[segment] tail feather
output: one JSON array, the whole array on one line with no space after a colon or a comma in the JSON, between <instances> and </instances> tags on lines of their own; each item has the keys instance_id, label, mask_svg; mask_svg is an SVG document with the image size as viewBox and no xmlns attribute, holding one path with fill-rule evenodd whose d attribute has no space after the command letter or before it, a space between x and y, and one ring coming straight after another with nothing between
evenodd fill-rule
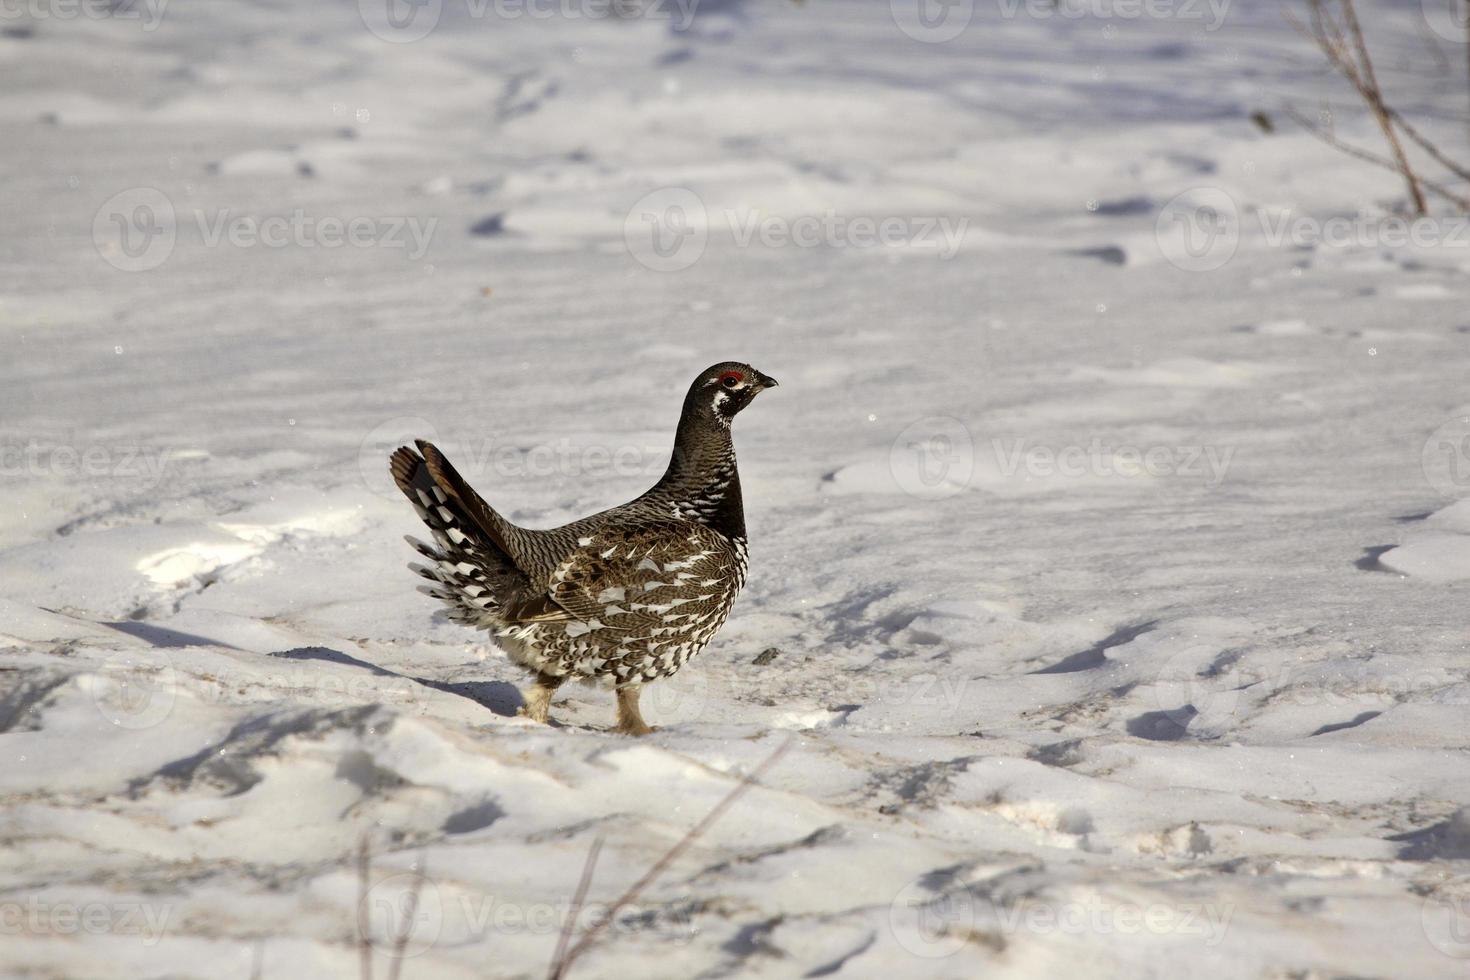
<instances>
[{"instance_id":1,"label":"tail feather","mask_svg":"<svg viewBox=\"0 0 1470 980\"><path fill-rule=\"evenodd\" d=\"M423 456L404 446L393 453L389 466L395 482L433 535L434 545L406 535L408 543L431 564L410 563L410 569L433 584L420 586L419 590L446 603L450 619L478 626L497 625L505 601L524 593L527 581L512 559L467 511L462 496L443 487Z\"/></svg>"},{"instance_id":2,"label":"tail feather","mask_svg":"<svg viewBox=\"0 0 1470 980\"><path fill-rule=\"evenodd\" d=\"M467 483L438 448L425 440L416 440L416 444L422 454L422 459L432 479L435 489L451 498L479 530L484 538L491 542L522 569L528 566L521 564L529 558L520 546L518 530L483 500Z\"/></svg>"}]
</instances>

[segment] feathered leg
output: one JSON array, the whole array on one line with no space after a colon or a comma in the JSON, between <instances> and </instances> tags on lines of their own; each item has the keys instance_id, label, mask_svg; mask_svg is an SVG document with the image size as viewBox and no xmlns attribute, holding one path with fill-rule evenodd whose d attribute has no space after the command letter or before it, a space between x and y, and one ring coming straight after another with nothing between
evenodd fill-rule
<instances>
[{"instance_id":1,"label":"feathered leg","mask_svg":"<svg viewBox=\"0 0 1470 980\"><path fill-rule=\"evenodd\" d=\"M638 736L646 735L656 730L645 723L639 708L639 699L641 692L641 685L632 684L617 688L618 723L615 730L622 734Z\"/></svg>"},{"instance_id":2,"label":"feathered leg","mask_svg":"<svg viewBox=\"0 0 1470 980\"><path fill-rule=\"evenodd\" d=\"M523 690L522 694L524 702L520 714L536 722L544 724L549 721L549 709L553 695L566 678L562 676L553 676L539 671L532 684Z\"/></svg>"}]
</instances>

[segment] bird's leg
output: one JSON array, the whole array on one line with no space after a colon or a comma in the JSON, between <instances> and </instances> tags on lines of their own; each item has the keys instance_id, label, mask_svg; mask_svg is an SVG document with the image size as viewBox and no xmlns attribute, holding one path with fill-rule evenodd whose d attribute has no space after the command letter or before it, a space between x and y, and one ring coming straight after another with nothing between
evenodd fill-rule
<instances>
[{"instance_id":1,"label":"bird's leg","mask_svg":"<svg viewBox=\"0 0 1470 980\"><path fill-rule=\"evenodd\" d=\"M622 734L638 736L646 735L656 730L646 724L641 715L639 708L639 699L642 685L633 684L620 687L616 689L618 712L616 731Z\"/></svg>"},{"instance_id":2,"label":"bird's leg","mask_svg":"<svg viewBox=\"0 0 1470 980\"><path fill-rule=\"evenodd\" d=\"M549 719L549 710L552 698L555 692L565 679L565 676L554 676L539 671L532 684L522 691L524 704L520 711L521 715L539 723L547 723Z\"/></svg>"}]
</instances>

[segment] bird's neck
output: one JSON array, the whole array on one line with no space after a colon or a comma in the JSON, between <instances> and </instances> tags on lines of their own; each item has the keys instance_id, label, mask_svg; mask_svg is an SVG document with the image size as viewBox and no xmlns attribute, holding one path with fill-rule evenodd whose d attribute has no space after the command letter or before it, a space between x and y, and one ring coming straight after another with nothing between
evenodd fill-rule
<instances>
[{"instance_id":1,"label":"bird's neck","mask_svg":"<svg viewBox=\"0 0 1470 980\"><path fill-rule=\"evenodd\" d=\"M672 458L668 468L654 490L671 505L678 516L707 525L733 539L746 537L741 490L734 447L729 427L718 422L686 412L678 429Z\"/></svg>"}]
</instances>

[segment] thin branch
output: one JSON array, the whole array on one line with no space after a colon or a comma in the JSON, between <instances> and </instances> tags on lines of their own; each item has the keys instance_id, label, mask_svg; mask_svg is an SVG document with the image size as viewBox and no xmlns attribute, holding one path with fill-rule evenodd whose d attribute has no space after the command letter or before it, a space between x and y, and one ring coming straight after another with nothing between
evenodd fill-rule
<instances>
[{"instance_id":1,"label":"thin branch","mask_svg":"<svg viewBox=\"0 0 1470 980\"><path fill-rule=\"evenodd\" d=\"M604 837L600 834L593 842L585 861L581 876L574 894L568 917L563 926L554 956L551 976L555 978L559 976L557 965L565 962L566 952L579 915L589 889L599 854L604 842Z\"/></svg>"},{"instance_id":2,"label":"thin branch","mask_svg":"<svg viewBox=\"0 0 1470 980\"><path fill-rule=\"evenodd\" d=\"M1331 133L1321 128L1293 107L1288 106L1284 110L1286 114L1319 140L1349 155L1394 172L1399 172L1396 164L1391 160L1368 151L1344 142ZM1426 179L1420 179L1424 189L1452 202L1463 210L1470 211L1470 198L1460 195L1437 183Z\"/></svg>"},{"instance_id":3,"label":"thin branch","mask_svg":"<svg viewBox=\"0 0 1470 980\"><path fill-rule=\"evenodd\" d=\"M571 966L615 919L618 913L633 901L719 819L768 771L785 755L794 742L794 736L790 736L757 767L749 773L720 801L640 878L612 903L605 915L586 929L579 940L560 958L553 962L548 976L550 980L562 980Z\"/></svg>"},{"instance_id":4,"label":"thin branch","mask_svg":"<svg viewBox=\"0 0 1470 980\"><path fill-rule=\"evenodd\" d=\"M1422 215L1428 212L1421 179L1412 167L1396 130L1393 117L1379 85L1363 32L1352 0L1335 0L1342 13L1342 23L1327 10L1327 0L1307 0L1311 16L1311 30L1305 31L1294 17L1288 15L1288 20L1315 42L1330 64L1347 79L1367 105L1379 126L1394 158L1392 168L1402 176L1406 183L1411 203L1416 213Z\"/></svg>"},{"instance_id":5,"label":"thin branch","mask_svg":"<svg viewBox=\"0 0 1470 980\"><path fill-rule=\"evenodd\" d=\"M369 834L364 833L360 839L357 857L358 903L355 924L356 939L359 955L359 972L361 980L372 980L373 976L372 953L371 946L363 921L370 891L371 855Z\"/></svg>"},{"instance_id":6,"label":"thin branch","mask_svg":"<svg viewBox=\"0 0 1470 980\"><path fill-rule=\"evenodd\" d=\"M1390 109L1390 114L1411 140L1422 148L1429 156L1463 180L1470 181L1470 169L1457 163L1448 157L1434 144L1418 132L1398 110Z\"/></svg>"},{"instance_id":7,"label":"thin branch","mask_svg":"<svg viewBox=\"0 0 1470 980\"><path fill-rule=\"evenodd\" d=\"M417 914L420 893L426 876L427 860L427 852L421 852L412 887L407 897L403 915L398 925L389 972L389 980L398 980L403 966L406 946L416 927Z\"/></svg>"}]
</instances>

